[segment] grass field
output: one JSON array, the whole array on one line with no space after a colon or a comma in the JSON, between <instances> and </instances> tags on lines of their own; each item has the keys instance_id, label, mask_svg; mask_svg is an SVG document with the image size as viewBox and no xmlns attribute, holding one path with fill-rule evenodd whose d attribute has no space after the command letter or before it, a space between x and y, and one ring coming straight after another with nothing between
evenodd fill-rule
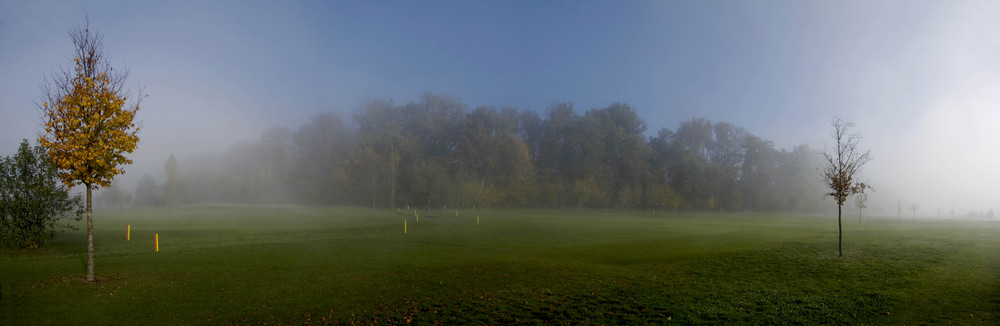
<instances>
[{"instance_id":1,"label":"grass field","mask_svg":"<svg viewBox=\"0 0 1000 326\"><path fill-rule=\"evenodd\" d=\"M85 240L83 231L63 233L41 252L0 251L0 325L79 324L181 325L186 324L387 324L420 323L471 324L549 323L634 324L646 323L711 324L1000 324L1000 222L913 222L871 219L860 225L849 219L845 223L845 259L836 258L836 217L805 217L786 215L725 215L577 210L498 210L422 211L418 223L411 212L349 208L206 206L96 213L96 271L102 283L84 283ZM160 253L153 253L153 233L159 233ZM126 224L132 224L131 242L125 240Z\"/></svg>"}]
</instances>

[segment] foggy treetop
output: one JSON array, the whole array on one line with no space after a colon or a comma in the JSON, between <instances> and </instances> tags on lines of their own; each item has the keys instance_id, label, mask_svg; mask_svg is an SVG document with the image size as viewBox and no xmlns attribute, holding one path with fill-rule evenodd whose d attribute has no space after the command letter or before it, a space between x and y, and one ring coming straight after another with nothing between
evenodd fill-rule
<instances>
[{"instance_id":1,"label":"foggy treetop","mask_svg":"<svg viewBox=\"0 0 1000 326\"><path fill-rule=\"evenodd\" d=\"M93 27L104 34L107 53L113 64L130 68L130 76L150 93L139 116L144 131L132 164L120 181L131 190L145 173L162 180L163 162L173 152L181 169L190 153L223 151L236 141L254 139L272 125L299 127L321 112L338 111L346 124L367 98L385 98L408 102L427 92L459 95L468 105L493 105L538 113L544 121L551 104L572 101L581 117L591 108L605 108L611 103L627 103L647 122L646 139L696 117L739 125L791 152L800 143L821 151L829 145L828 121L835 116L854 121L875 158L865 173L877 189L872 206L889 210L896 202L919 203L925 212L992 209L1000 189L1000 152L994 149L1000 138L997 86L1000 82L999 4L988 1L821 1L685 2L663 1L604 2L577 1L296 2L290 1L134 2L72 0L59 2L0 1L0 154L14 153L21 139L35 139L40 123L36 105L43 76L68 63L72 48L65 33L88 13Z\"/></svg>"}]
</instances>

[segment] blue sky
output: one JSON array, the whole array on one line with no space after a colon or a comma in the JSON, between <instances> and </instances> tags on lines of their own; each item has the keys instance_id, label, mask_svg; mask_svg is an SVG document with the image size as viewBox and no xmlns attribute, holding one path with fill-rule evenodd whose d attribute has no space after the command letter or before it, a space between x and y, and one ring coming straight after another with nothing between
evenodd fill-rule
<instances>
[{"instance_id":1,"label":"blue sky","mask_svg":"<svg viewBox=\"0 0 1000 326\"><path fill-rule=\"evenodd\" d=\"M144 85L149 96L140 115L144 128L132 171L160 172L167 155L223 149L236 140L255 138L270 125L294 128L319 111L354 112L363 100L378 97L405 103L428 91L459 96L470 106L489 105L542 111L554 102L574 102L578 112L623 101L635 106L652 133L695 117L732 122L785 148L804 143L822 150L830 134L829 122L835 115L856 122L876 158L867 171L884 201L919 202L928 209L992 209L1000 190L1000 156L995 152L1000 140L1000 7L996 3L969 1L311 1L0 1L0 153L13 153L21 138L34 139L41 119L35 104L44 75L70 63L71 44L66 34L88 11L92 27L104 33L106 50L115 65L130 67L132 80Z\"/></svg>"}]
</instances>

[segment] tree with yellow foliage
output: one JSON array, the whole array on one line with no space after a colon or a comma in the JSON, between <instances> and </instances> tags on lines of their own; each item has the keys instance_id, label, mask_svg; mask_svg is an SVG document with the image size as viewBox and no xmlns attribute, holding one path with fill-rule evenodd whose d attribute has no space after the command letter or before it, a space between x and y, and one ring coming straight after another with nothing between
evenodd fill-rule
<instances>
[{"instance_id":1,"label":"tree with yellow foliage","mask_svg":"<svg viewBox=\"0 0 1000 326\"><path fill-rule=\"evenodd\" d=\"M133 163L125 154L134 152L139 141L138 132L140 128L134 120L142 98L141 90L130 103L124 84L128 75L127 70L114 71L103 52L103 39L101 34L89 31L89 20L72 30L68 33L74 45L74 71L65 70L53 76L41 86L43 103L39 106L43 113L44 133L39 136L39 143L47 149L53 163L59 170L59 178L70 187L81 183L86 189L87 241L87 262L86 281L95 281L92 206L92 190L109 186L114 177L125 172L119 166Z\"/></svg>"}]
</instances>

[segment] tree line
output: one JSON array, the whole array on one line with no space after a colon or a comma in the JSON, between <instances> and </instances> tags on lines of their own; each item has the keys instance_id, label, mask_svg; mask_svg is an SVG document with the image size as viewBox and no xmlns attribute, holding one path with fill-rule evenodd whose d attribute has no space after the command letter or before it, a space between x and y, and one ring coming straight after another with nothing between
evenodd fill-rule
<instances>
[{"instance_id":1,"label":"tree line","mask_svg":"<svg viewBox=\"0 0 1000 326\"><path fill-rule=\"evenodd\" d=\"M818 172L821 156L806 144L786 151L732 123L695 118L681 123L676 129L662 129L653 136L646 136L647 124L629 104L618 103L577 113L572 103L553 103L542 117L536 111L480 106L470 110L456 97L429 93L401 106L387 100L369 100L347 119L334 112L318 113L295 130L274 126L254 141L239 142L217 157L187 169L171 155L165 166L166 181L158 187L150 176L143 176L133 198L138 204L152 205L206 202L255 203L291 203L325 205L361 205L375 207L565 207L745 211L813 211L821 208L824 193Z\"/></svg>"}]
</instances>

